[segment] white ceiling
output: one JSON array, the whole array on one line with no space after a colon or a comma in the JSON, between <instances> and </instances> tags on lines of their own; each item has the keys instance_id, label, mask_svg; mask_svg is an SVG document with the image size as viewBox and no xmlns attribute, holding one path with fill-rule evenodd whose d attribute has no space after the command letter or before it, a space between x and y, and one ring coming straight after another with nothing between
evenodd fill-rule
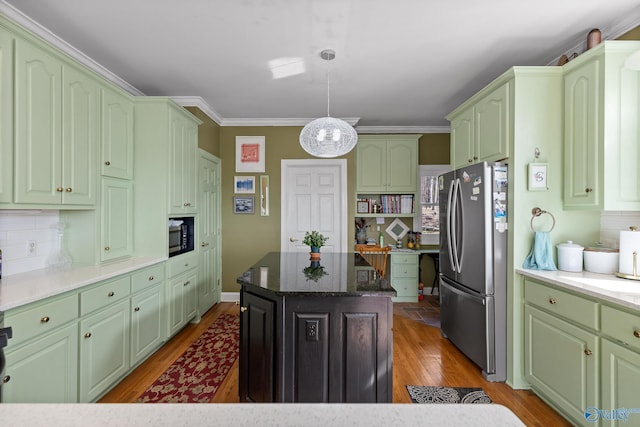
<instances>
[{"instance_id":1,"label":"white ceiling","mask_svg":"<svg viewBox=\"0 0 640 427\"><path fill-rule=\"evenodd\" d=\"M612 39L640 24L640 0L631 0L193 0L0 0L0 11L13 18L27 16L132 86L128 89L150 95L201 97L200 106L221 125L293 124L298 126L327 113L327 70L331 79L331 116L355 119L359 131L438 131L448 127L445 115L512 65L554 65L562 53L582 52L588 31L600 27L604 39ZM295 65L304 64L304 73L274 79L268 63L281 58L299 58ZM336 59L328 63L319 57L319 52L327 48L336 50Z\"/></svg>"}]
</instances>

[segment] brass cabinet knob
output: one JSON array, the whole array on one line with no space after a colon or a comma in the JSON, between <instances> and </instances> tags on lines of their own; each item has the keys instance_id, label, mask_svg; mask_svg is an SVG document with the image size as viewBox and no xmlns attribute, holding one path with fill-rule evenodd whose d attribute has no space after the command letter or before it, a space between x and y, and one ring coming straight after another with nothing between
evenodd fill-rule
<instances>
[{"instance_id":1,"label":"brass cabinet knob","mask_svg":"<svg viewBox=\"0 0 640 427\"><path fill-rule=\"evenodd\" d=\"M556 304L556 300L553 298L549 298L548 302L553 305Z\"/></svg>"},{"instance_id":2,"label":"brass cabinet knob","mask_svg":"<svg viewBox=\"0 0 640 427\"><path fill-rule=\"evenodd\" d=\"M72 188L68 187L65 191L69 193L72 192Z\"/></svg>"},{"instance_id":3,"label":"brass cabinet knob","mask_svg":"<svg viewBox=\"0 0 640 427\"><path fill-rule=\"evenodd\" d=\"M90 338L92 336L91 332L86 332L88 333L85 333L84 337L86 338Z\"/></svg>"},{"instance_id":4,"label":"brass cabinet knob","mask_svg":"<svg viewBox=\"0 0 640 427\"><path fill-rule=\"evenodd\" d=\"M63 187L57 187L56 190L57 192L61 192L63 191Z\"/></svg>"},{"instance_id":5,"label":"brass cabinet knob","mask_svg":"<svg viewBox=\"0 0 640 427\"><path fill-rule=\"evenodd\" d=\"M586 356L590 356L592 355L592 351L588 349L586 349L585 348L584 353Z\"/></svg>"},{"instance_id":6,"label":"brass cabinet knob","mask_svg":"<svg viewBox=\"0 0 640 427\"><path fill-rule=\"evenodd\" d=\"M189 202L184 202L183 206L186 207L190 207L191 205L191 203Z\"/></svg>"},{"instance_id":7,"label":"brass cabinet knob","mask_svg":"<svg viewBox=\"0 0 640 427\"><path fill-rule=\"evenodd\" d=\"M110 249L109 245L108 247L107 245L104 249L105 251L109 251Z\"/></svg>"},{"instance_id":8,"label":"brass cabinet knob","mask_svg":"<svg viewBox=\"0 0 640 427\"><path fill-rule=\"evenodd\" d=\"M190 281L186 281L183 285L184 286L188 286L190 283Z\"/></svg>"},{"instance_id":9,"label":"brass cabinet knob","mask_svg":"<svg viewBox=\"0 0 640 427\"><path fill-rule=\"evenodd\" d=\"M10 375L7 375L3 377L2 383L5 384L9 382L11 378Z\"/></svg>"},{"instance_id":10,"label":"brass cabinet knob","mask_svg":"<svg viewBox=\"0 0 640 427\"><path fill-rule=\"evenodd\" d=\"M633 334L635 336L633 337L640 338L640 330L634 330Z\"/></svg>"},{"instance_id":11,"label":"brass cabinet knob","mask_svg":"<svg viewBox=\"0 0 640 427\"><path fill-rule=\"evenodd\" d=\"M201 247L205 247L209 245L210 244L206 242L202 242L201 245Z\"/></svg>"},{"instance_id":12,"label":"brass cabinet knob","mask_svg":"<svg viewBox=\"0 0 640 427\"><path fill-rule=\"evenodd\" d=\"M189 265L189 263L185 263L185 265L183 266L188 267Z\"/></svg>"},{"instance_id":13,"label":"brass cabinet knob","mask_svg":"<svg viewBox=\"0 0 640 427\"><path fill-rule=\"evenodd\" d=\"M240 311L243 312L247 311L247 307L243 306L244 307L240 307Z\"/></svg>"},{"instance_id":14,"label":"brass cabinet knob","mask_svg":"<svg viewBox=\"0 0 640 427\"><path fill-rule=\"evenodd\" d=\"M110 164L110 161L105 161L105 165L108 166L110 166L111 162Z\"/></svg>"},{"instance_id":15,"label":"brass cabinet knob","mask_svg":"<svg viewBox=\"0 0 640 427\"><path fill-rule=\"evenodd\" d=\"M43 316L40 320L41 323L48 323L50 321L50 317L48 316Z\"/></svg>"},{"instance_id":16,"label":"brass cabinet knob","mask_svg":"<svg viewBox=\"0 0 640 427\"><path fill-rule=\"evenodd\" d=\"M591 188L587 188L584 190L588 193L592 192L594 190Z\"/></svg>"},{"instance_id":17,"label":"brass cabinet knob","mask_svg":"<svg viewBox=\"0 0 640 427\"><path fill-rule=\"evenodd\" d=\"M472 163L473 161L473 159L468 159L468 163Z\"/></svg>"},{"instance_id":18,"label":"brass cabinet knob","mask_svg":"<svg viewBox=\"0 0 640 427\"><path fill-rule=\"evenodd\" d=\"M108 293L108 297L112 297L116 294L112 291L111 291Z\"/></svg>"},{"instance_id":19,"label":"brass cabinet knob","mask_svg":"<svg viewBox=\"0 0 640 427\"><path fill-rule=\"evenodd\" d=\"M135 307L134 310L136 312L137 312L141 309L139 307Z\"/></svg>"},{"instance_id":20,"label":"brass cabinet knob","mask_svg":"<svg viewBox=\"0 0 640 427\"><path fill-rule=\"evenodd\" d=\"M155 280L154 279L154 276L149 276L148 280L151 281Z\"/></svg>"}]
</instances>

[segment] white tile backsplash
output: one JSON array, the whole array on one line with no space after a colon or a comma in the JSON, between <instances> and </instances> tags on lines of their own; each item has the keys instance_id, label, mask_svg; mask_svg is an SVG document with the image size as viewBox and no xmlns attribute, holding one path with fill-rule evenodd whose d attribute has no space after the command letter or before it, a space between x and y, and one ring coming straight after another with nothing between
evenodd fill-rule
<instances>
[{"instance_id":1,"label":"white tile backsplash","mask_svg":"<svg viewBox=\"0 0 640 427\"><path fill-rule=\"evenodd\" d=\"M618 248L619 246L619 232L623 230L628 230L630 226L636 226L640 231L640 212L628 211L606 211L601 213L601 222L600 239L606 246Z\"/></svg>"},{"instance_id":2,"label":"white tile backsplash","mask_svg":"<svg viewBox=\"0 0 640 427\"><path fill-rule=\"evenodd\" d=\"M47 259L57 238L56 231L52 226L60 221L59 211L55 210L38 211L40 210L24 211L0 210L0 248L2 252L2 276L8 276L47 267ZM35 242L35 250L29 252L29 242Z\"/></svg>"}]
</instances>

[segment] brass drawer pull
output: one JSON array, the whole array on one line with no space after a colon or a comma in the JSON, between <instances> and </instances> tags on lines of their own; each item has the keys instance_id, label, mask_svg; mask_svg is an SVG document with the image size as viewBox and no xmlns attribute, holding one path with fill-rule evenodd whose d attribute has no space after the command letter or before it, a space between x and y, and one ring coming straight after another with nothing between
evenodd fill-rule
<instances>
[{"instance_id":1,"label":"brass drawer pull","mask_svg":"<svg viewBox=\"0 0 640 427\"><path fill-rule=\"evenodd\" d=\"M48 316L43 316L40 320L41 323L48 323L50 321L50 317Z\"/></svg>"},{"instance_id":2,"label":"brass drawer pull","mask_svg":"<svg viewBox=\"0 0 640 427\"><path fill-rule=\"evenodd\" d=\"M137 312L141 309L139 307L135 307L134 310L136 312Z\"/></svg>"},{"instance_id":3,"label":"brass drawer pull","mask_svg":"<svg viewBox=\"0 0 640 427\"><path fill-rule=\"evenodd\" d=\"M110 249L110 247L108 246L104 248L106 250L104 251L109 251Z\"/></svg>"},{"instance_id":4,"label":"brass drawer pull","mask_svg":"<svg viewBox=\"0 0 640 427\"><path fill-rule=\"evenodd\" d=\"M72 188L68 187L65 191L69 193L72 192Z\"/></svg>"},{"instance_id":5,"label":"brass drawer pull","mask_svg":"<svg viewBox=\"0 0 640 427\"><path fill-rule=\"evenodd\" d=\"M240 311L243 312L247 311L247 307L244 307L244 306L240 308Z\"/></svg>"},{"instance_id":6,"label":"brass drawer pull","mask_svg":"<svg viewBox=\"0 0 640 427\"><path fill-rule=\"evenodd\" d=\"M63 192L63 187L57 187L56 190L58 192Z\"/></svg>"},{"instance_id":7,"label":"brass drawer pull","mask_svg":"<svg viewBox=\"0 0 640 427\"><path fill-rule=\"evenodd\" d=\"M635 336L633 337L640 338L640 330L634 330L633 334Z\"/></svg>"},{"instance_id":8,"label":"brass drawer pull","mask_svg":"<svg viewBox=\"0 0 640 427\"><path fill-rule=\"evenodd\" d=\"M592 351L588 349L586 349L585 348L584 353L586 356L590 356L592 355Z\"/></svg>"},{"instance_id":9,"label":"brass drawer pull","mask_svg":"<svg viewBox=\"0 0 640 427\"><path fill-rule=\"evenodd\" d=\"M557 300L556 302L555 298L549 298L548 302L553 305L556 304Z\"/></svg>"},{"instance_id":10,"label":"brass drawer pull","mask_svg":"<svg viewBox=\"0 0 640 427\"><path fill-rule=\"evenodd\" d=\"M11 378L10 375L5 375L7 376L3 377L2 383L5 384L9 382Z\"/></svg>"},{"instance_id":11,"label":"brass drawer pull","mask_svg":"<svg viewBox=\"0 0 640 427\"><path fill-rule=\"evenodd\" d=\"M106 161L105 164L106 166L110 166L111 162L110 164L110 161Z\"/></svg>"},{"instance_id":12,"label":"brass drawer pull","mask_svg":"<svg viewBox=\"0 0 640 427\"><path fill-rule=\"evenodd\" d=\"M111 291L108 293L108 297L112 297L116 294L112 291Z\"/></svg>"},{"instance_id":13,"label":"brass drawer pull","mask_svg":"<svg viewBox=\"0 0 640 427\"><path fill-rule=\"evenodd\" d=\"M88 333L85 333L84 337L86 338L90 338L92 336L91 332L86 332Z\"/></svg>"},{"instance_id":14,"label":"brass drawer pull","mask_svg":"<svg viewBox=\"0 0 640 427\"><path fill-rule=\"evenodd\" d=\"M154 279L154 276L149 276L148 280L151 281L155 280Z\"/></svg>"}]
</instances>

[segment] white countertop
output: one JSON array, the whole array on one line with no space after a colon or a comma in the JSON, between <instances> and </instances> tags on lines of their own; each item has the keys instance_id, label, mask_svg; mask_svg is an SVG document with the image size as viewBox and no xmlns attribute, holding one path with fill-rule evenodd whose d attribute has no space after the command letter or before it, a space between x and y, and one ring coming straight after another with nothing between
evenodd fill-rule
<instances>
[{"instance_id":1,"label":"white countertop","mask_svg":"<svg viewBox=\"0 0 640 427\"><path fill-rule=\"evenodd\" d=\"M71 268L63 271L47 268L4 277L0 281L0 312L49 297L53 296L104 280L161 262L167 259L162 257L133 257L125 260L111 262L107 264Z\"/></svg>"},{"instance_id":2,"label":"white countertop","mask_svg":"<svg viewBox=\"0 0 640 427\"><path fill-rule=\"evenodd\" d=\"M636 310L640 310L640 281L619 278L614 275L601 274L588 272L568 272L559 270L555 271L532 270L517 268L516 272L522 275L552 283L556 285L623 306Z\"/></svg>"},{"instance_id":3,"label":"white countertop","mask_svg":"<svg viewBox=\"0 0 640 427\"><path fill-rule=\"evenodd\" d=\"M230 425L237 426L373 426L377 425L394 426L461 426L488 427L525 426L508 408L498 404L286 404L244 404L2 404L2 427L25 426L35 427L112 426L124 427L135 426L226 426Z\"/></svg>"}]
</instances>

